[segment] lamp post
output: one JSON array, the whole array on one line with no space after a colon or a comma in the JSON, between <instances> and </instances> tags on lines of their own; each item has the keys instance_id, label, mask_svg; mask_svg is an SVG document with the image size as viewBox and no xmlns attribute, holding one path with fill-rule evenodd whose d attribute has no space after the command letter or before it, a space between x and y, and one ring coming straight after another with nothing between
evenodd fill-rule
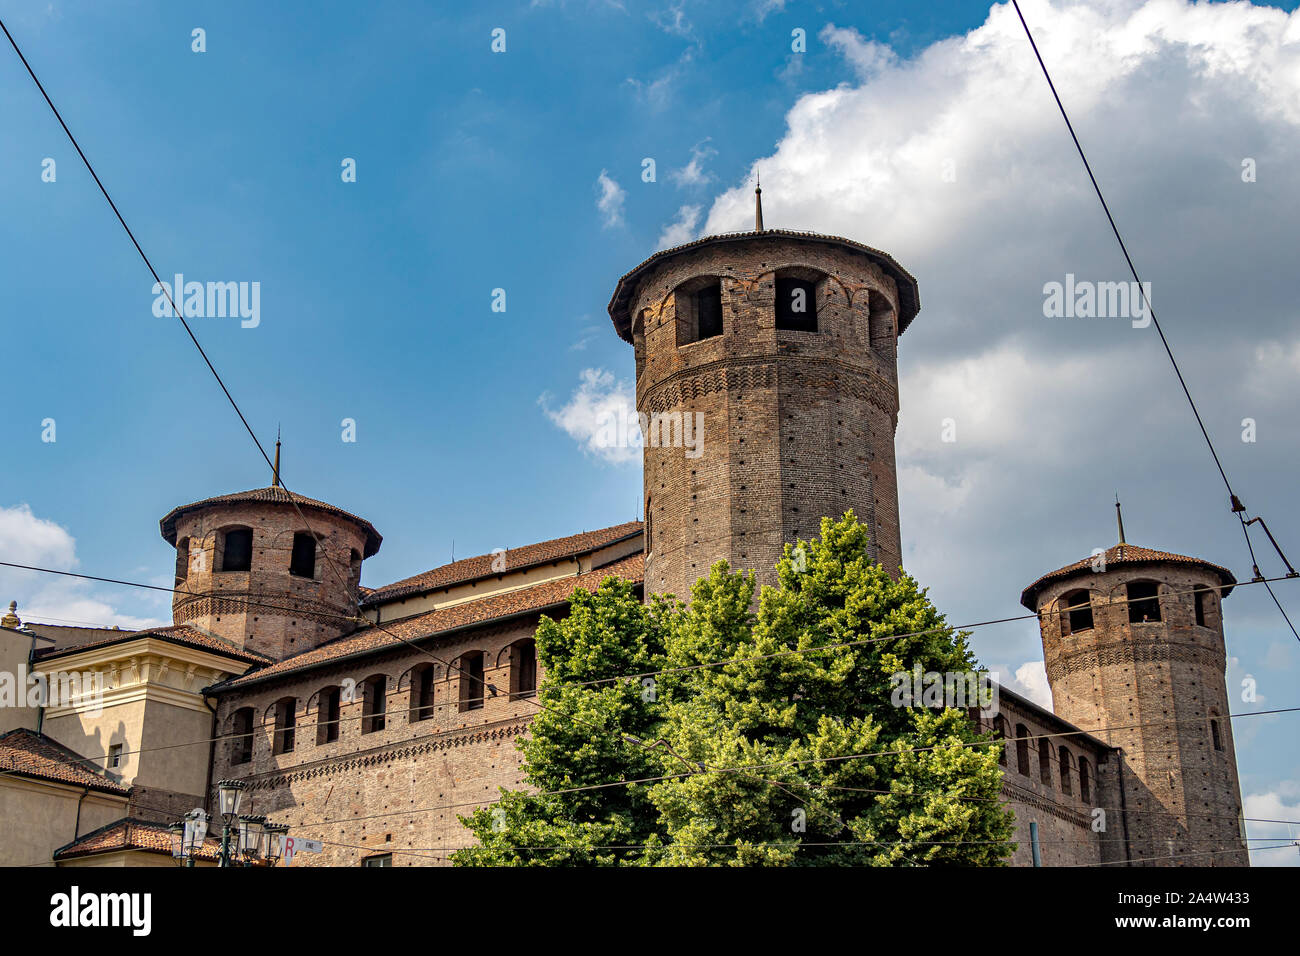
<instances>
[{"instance_id":1,"label":"lamp post","mask_svg":"<svg viewBox=\"0 0 1300 956\"><path fill-rule=\"evenodd\" d=\"M224 867L231 866L231 853L230 840L232 828L238 815L245 786L241 781L223 780L218 783L218 809L223 821L223 831L219 866Z\"/></svg>"},{"instance_id":2,"label":"lamp post","mask_svg":"<svg viewBox=\"0 0 1300 956\"><path fill-rule=\"evenodd\" d=\"M182 865L192 868L195 864L195 856L203 847L208 832L209 816L200 808L195 808L183 820L172 824L170 828L172 855Z\"/></svg>"},{"instance_id":3,"label":"lamp post","mask_svg":"<svg viewBox=\"0 0 1300 956\"><path fill-rule=\"evenodd\" d=\"M266 865L275 866L282 857L289 828L287 824L270 823L264 815L239 814L245 785L241 781L223 780L218 783L218 811L222 821L222 835L219 862L220 867ZM183 865L193 867L196 854L202 849L209 827L209 817L202 809L195 809L182 820L169 826L173 858Z\"/></svg>"}]
</instances>

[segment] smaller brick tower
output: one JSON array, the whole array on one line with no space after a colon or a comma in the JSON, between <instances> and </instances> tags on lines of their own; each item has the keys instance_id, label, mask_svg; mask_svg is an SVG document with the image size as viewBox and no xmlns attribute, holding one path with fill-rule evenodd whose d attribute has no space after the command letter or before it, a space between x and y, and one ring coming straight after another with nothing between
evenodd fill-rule
<instances>
[{"instance_id":1,"label":"smaller brick tower","mask_svg":"<svg viewBox=\"0 0 1300 956\"><path fill-rule=\"evenodd\" d=\"M190 625L277 660L309 649L355 629L362 560L378 552L382 538L370 523L329 504L295 495L297 508L278 481L278 448L277 477L273 486L215 497L174 508L160 522L162 537L177 550L173 624Z\"/></svg>"},{"instance_id":2,"label":"smaller brick tower","mask_svg":"<svg viewBox=\"0 0 1300 956\"><path fill-rule=\"evenodd\" d=\"M1121 833L1118 813L1108 811L1111 839L1121 840L1125 855L1137 865L1244 866L1249 862L1242 836L1241 801L1229 709L1221 602L1237 582L1228 570L1200 559L1126 544L1121 519L1118 545L1046 575L1023 590L1022 605L1039 613L1047 674L1057 715L1122 751L1121 784L1126 822Z\"/></svg>"},{"instance_id":3,"label":"smaller brick tower","mask_svg":"<svg viewBox=\"0 0 1300 956\"><path fill-rule=\"evenodd\" d=\"M646 540L646 592L689 598L691 585L721 558L738 570L755 570L759 584L772 584L784 544L817 535L822 517L840 518L849 508L869 527L872 557L897 575L901 557L894 441L898 409L896 342L920 309L916 280L887 254L846 238L764 227L757 191L754 232L710 236L656 253L620 279L608 309L617 333L635 349L636 406L646 432L643 470Z\"/></svg>"}]
</instances>

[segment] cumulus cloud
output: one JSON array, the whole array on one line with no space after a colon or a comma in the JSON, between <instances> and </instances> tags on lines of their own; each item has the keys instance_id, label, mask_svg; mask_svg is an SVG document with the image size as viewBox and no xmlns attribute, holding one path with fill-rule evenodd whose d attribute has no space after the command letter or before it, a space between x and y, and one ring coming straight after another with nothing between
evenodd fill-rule
<instances>
[{"instance_id":1,"label":"cumulus cloud","mask_svg":"<svg viewBox=\"0 0 1300 956\"><path fill-rule=\"evenodd\" d=\"M888 251L919 280L923 309L899 343L901 409L897 439L904 560L954 621L1014 615L1021 589L1039 575L1115 542L1113 495L1122 496L1130 542L1205 556L1249 578L1250 564L1221 484L1154 330L1120 319L1047 318L1043 287L1066 279L1127 282L1130 278L1012 6L1001 3L971 32L939 41L906 60L848 28L830 24L818 36L843 59L845 79L833 88L804 94L792 104L778 145L708 207L701 234L749 229L754 171L761 167L767 225L848 236ZM1155 307L1237 488L1284 543L1300 541L1300 517L1286 505L1300 428L1300 347L1290 253L1294 223L1300 220L1300 182L1288 173L1300 145L1300 14L1246 4L1193 4L1177 0L1025 0L1023 9L1145 280L1151 282ZM1042 653L1034 623L977 630L975 652L1011 670ZM1242 587L1229 599L1229 639L1281 623L1261 588ZM1257 422L1258 441L1242 441L1246 417ZM950 418L956 440L943 440Z\"/></svg>"},{"instance_id":2,"label":"cumulus cloud","mask_svg":"<svg viewBox=\"0 0 1300 956\"><path fill-rule=\"evenodd\" d=\"M670 178L680 187L699 187L707 184L715 178L703 168L703 163L716 154L716 150L709 146L707 139L691 148L691 159L685 167L670 172Z\"/></svg>"},{"instance_id":3,"label":"cumulus cloud","mask_svg":"<svg viewBox=\"0 0 1300 956\"><path fill-rule=\"evenodd\" d=\"M1052 695L1045 671L1045 662L1041 660L1025 662L1015 671L1014 678L1009 684L1012 689L1043 707L1051 710L1053 705Z\"/></svg>"},{"instance_id":4,"label":"cumulus cloud","mask_svg":"<svg viewBox=\"0 0 1300 956\"><path fill-rule=\"evenodd\" d=\"M607 170L602 169L596 182L597 196L596 205L598 210L601 214L606 228L618 226L623 224L623 213L627 192L613 178L608 175Z\"/></svg>"},{"instance_id":5,"label":"cumulus cloud","mask_svg":"<svg viewBox=\"0 0 1300 956\"><path fill-rule=\"evenodd\" d=\"M55 577L36 572L0 567L0 595L6 608L9 601L17 601L19 617L28 621L81 625L119 626L125 629L137 629L166 622L158 618L135 616L120 612L113 602L94 593L89 581ZM34 514L27 504L0 508L0 551L9 562L66 571L76 570L78 566L75 539L63 526Z\"/></svg>"},{"instance_id":6,"label":"cumulus cloud","mask_svg":"<svg viewBox=\"0 0 1300 956\"><path fill-rule=\"evenodd\" d=\"M557 409L551 407L551 397L545 394L538 400L548 418L578 442L588 454L613 464L624 464L641 461L640 434L636 426L634 389L630 382L616 378L608 370L589 368L582 371L579 385L564 404Z\"/></svg>"},{"instance_id":7,"label":"cumulus cloud","mask_svg":"<svg viewBox=\"0 0 1300 956\"><path fill-rule=\"evenodd\" d=\"M1250 854L1251 866L1294 866L1300 847L1295 846L1300 836L1300 824L1273 821L1300 821L1300 781L1284 780L1276 787L1264 792L1244 794L1244 815L1248 818L1246 825L1251 847L1270 847L1286 844L1282 849L1252 849Z\"/></svg>"},{"instance_id":8,"label":"cumulus cloud","mask_svg":"<svg viewBox=\"0 0 1300 956\"><path fill-rule=\"evenodd\" d=\"M697 227L703 208L699 205L686 204L680 207L673 221L666 225L660 235L656 248L658 250L670 248L690 241L697 237Z\"/></svg>"}]
</instances>

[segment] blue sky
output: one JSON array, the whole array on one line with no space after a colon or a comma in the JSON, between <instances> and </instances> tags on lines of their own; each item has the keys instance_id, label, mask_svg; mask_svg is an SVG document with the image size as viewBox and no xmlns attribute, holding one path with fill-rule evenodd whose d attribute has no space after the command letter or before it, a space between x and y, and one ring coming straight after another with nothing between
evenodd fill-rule
<instances>
[{"instance_id":1,"label":"blue sky","mask_svg":"<svg viewBox=\"0 0 1300 956\"><path fill-rule=\"evenodd\" d=\"M594 455L553 419L580 397L584 371L608 373L595 398L610 399L631 376L632 350L615 336L605 309L617 278L655 250L675 220L689 236L743 225L754 163L762 161L769 224L845 234L894 253L920 280L923 311L900 345L902 526L907 561L955 622L1017 614L1019 590L1039 574L1112 543L1110 497L1118 489L1131 508L1130 541L1203 555L1245 575L1250 569L1209 460L1155 343L1112 328L1052 325L1035 312L1041 284L1068 271L1118 279L1116 252L1025 50L986 3L563 3L508 4L0 3L4 18L164 279L260 282L260 325L224 318L194 318L195 331L268 449L282 428L288 486L368 517L386 537L363 577L373 587L450 559L521 544L638 518L640 467ZM167 583L172 559L156 520L177 503L269 483L258 454L175 319L154 317L151 278L12 51L0 50L0 261L4 261L6 403L0 509L30 509L28 556L93 573ZM1296 344L1289 262L1300 187L1267 157L1293 155L1300 120L1262 106L1242 118L1254 69L1283 68L1290 46L1244 57L1231 26L1207 17L1254 17L1282 37L1282 14L1165 4L1175 26L1153 48L1143 3L1108 1L1093 27L1136 65L1112 74L1089 63L1088 16L1037 0L1025 3L1108 188L1112 188L1140 264L1167 294L1167 322L1241 490L1300 559L1300 521L1286 512L1295 455ZM1225 607L1236 673L1259 677L1267 707L1292 705L1300 659L1260 587L1241 589ZM1237 728L1244 788L1300 819L1295 717ZM165 617L167 604L146 594L100 587L43 594L27 576L0 576L16 598L91 624ZM1042 657L1032 625L979 633L980 657L1011 672ZM910 177L900 163L939 138L961 164L955 191ZM1255 192L1241 192L1237 158L1260 155L1263 170ZM938 420L953 413L969 440L938 444ZM1258 449L1236 441L1240 418L1261 419ZM1024 96L1006 97L998 73L1024 78ZM1279 596L1300 617L1300 587L1282 584ZM807 31L807 53L791 53L793 29ZM343 158L356 159L357 182L340 180ZM1232 354L1213 337L1228 315ZM490 52L495 27L506 29L506 53ZM191 52L192 29L206 30L206 53ZM643 158L656 160L657 182L641 181ZM342 442L342 419L355 419L358 441ZM42 420L55 419L58 441L42 442ZM44 158L56 160L56 182L41 181ZM506 289L506 312L490 309L495 288Z\"/></svg>"}]
</instances>

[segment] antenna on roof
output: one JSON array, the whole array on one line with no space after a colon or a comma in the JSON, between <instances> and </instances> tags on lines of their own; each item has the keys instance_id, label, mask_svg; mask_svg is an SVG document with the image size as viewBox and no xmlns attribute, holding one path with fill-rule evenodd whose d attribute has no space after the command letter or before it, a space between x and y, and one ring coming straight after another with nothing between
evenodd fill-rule
<instances>
[{"instance_id":1,"label":"antenna on roof","mask_svg":"<svg viewBox=\"0 0 1300 956\"><path fill-rule=\"evenodd\" d=\"M1121 507L1117 492L1115 503L1117 518L1119 537L1119 545L1126 545Z\"/></svg>"},{"instance_id":2,"label":"antenna on roof","mask_svg":"<svg viewBox=\"0 0 1300 956\"><path fill-rule=\"evenodd\" d=\"M756 175L757 179L755 193L755 231L760 232L764 231L763 219L761 201L761 174L756 168Z\"/></svg>"}]
</instances>

